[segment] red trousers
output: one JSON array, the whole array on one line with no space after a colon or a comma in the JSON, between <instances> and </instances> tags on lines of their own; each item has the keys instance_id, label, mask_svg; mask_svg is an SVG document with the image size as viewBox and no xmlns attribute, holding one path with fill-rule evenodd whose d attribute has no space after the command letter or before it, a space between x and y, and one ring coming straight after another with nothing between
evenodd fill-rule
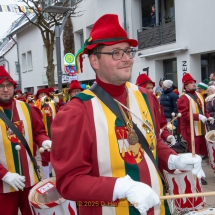
<instances>
[{"instance_id":1,"label":"red trousers","mask_svg":"<svg viewBox=\"0 0 215 215\"><path fill-rule=\"evenodd\" d=\"M205 136L203 135L199 136L194 136L195 142L195 152L196 154L204 156L208 154L206 145ZM189 152L192 152L191 139L191 135L189 127L188 129L184 130L186 129L181 130L181 134L183 138L187 143Z\"/></svg>"},{"instance_id":2,"label":"red trousers","mask_svg":"<svg viewBox=\"0 0 215 215\"><path fill-rule=\"evenodd\" d=\"M22 215L33 215L30 208L28 198L29 191L30 191L32 187L28 188L26 188L22 191L7 193L0 193L0 214L3 215L17 215L18 213L18 207L20 210Z\"/></svg>"}]
</instances>

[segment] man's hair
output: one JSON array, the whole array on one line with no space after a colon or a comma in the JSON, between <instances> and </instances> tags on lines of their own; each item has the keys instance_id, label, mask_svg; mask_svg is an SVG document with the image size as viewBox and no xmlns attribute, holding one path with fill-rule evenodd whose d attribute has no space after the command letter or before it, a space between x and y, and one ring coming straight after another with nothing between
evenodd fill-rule
<instances>
[{"instance_id":1,"label":"man's hair","mask_svg":"<svg viewBox=\"0 0 215 215\"><path fill-rule=\"evenodd\" d=\"M106 45L99 45L97 46L93 49L88 51L88 56L92 55L93 54L94 54L98 57L99 60L101 56L101 54L95 54L97 52L101 52L101 51L104 47Z\"/></svg>"}]
</instances>

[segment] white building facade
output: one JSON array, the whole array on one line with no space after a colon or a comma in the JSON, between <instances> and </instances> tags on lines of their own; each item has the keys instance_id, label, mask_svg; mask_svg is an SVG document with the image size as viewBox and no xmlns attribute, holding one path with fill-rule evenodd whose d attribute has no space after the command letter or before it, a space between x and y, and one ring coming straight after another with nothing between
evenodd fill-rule
<instances>
[{"instance_id":1,"label":"white building facade","mask_svg":"<svg viewBox=\"0 0 215 215\"><path fill-rule=\"evenodd\" d=\"M215 14L213 11L215 7L215 0L209 0L145 0L82 0L77 10L82 11L80 16L72 18L75 42L75 48L76 52L80 49L86 39L88 38L94 22L102 15L108 13L118 14L120 23L126 30L130 38L134 38L138 40L139 44L137 48L137 53L134 59L133 74L132 72L131 82L135 83L137 76L145 70L148 70L149 77L158 84L160 78L171 79L181 92L182 86L181 80L184 72L188 72L199 82L209 77L210 73L215 72L215 44L214 40L215 36ZM30 25L16 32L19 49L20 68L21 72L22 90L36 92L38 88L47 86L47 80L45 76L46 66L47 62L46 57L45 50L40 32L36 27ZM85 55L84 62L83 73L77 75L80 82L94 81L95 75L89 64L88 57ZM151 14L151 5L155 3L156 10L156 25L152 27L150 18ZM12 56L7 58L10 65L15 65L11 60ZM63 46L61 46L62 65L63 67ZM56 56L54 62L56 66ZM14 74L17 79L17 74Z\"/></svg>"}]
</instances>

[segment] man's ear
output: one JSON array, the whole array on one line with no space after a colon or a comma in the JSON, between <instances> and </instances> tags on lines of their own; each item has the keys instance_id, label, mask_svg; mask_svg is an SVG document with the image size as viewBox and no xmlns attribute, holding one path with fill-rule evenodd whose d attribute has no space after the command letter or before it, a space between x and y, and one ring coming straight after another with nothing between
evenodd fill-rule
<instances>
[{"instance_id":1,"label":"man's ear","mask_svg":"<svg viewBox=\"0 0 215 215\"><path fill-rule=\"evenodd\" d=\"M93 69L96 70L98 69L98 57L95 55L90 55L89 58L90 63Z\"/></svg>"}]
</instances>

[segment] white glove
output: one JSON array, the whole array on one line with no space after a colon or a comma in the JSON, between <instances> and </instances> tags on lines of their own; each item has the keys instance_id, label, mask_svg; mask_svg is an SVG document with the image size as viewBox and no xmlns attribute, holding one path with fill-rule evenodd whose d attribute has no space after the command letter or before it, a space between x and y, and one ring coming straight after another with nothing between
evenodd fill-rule
<instances>
[{"instance_id":1,"label":"white glove","mask_svg":"<svg viewBox=\"0 0 215 215\"><path fill-rule=\"evenodd\" d=\"M56 96L55 95L53 99L55 103L58 103L59 102L59 98Z\"/></svg>"},{"instance_id":2,"label":"white glove","mask_svg":"<svg viewBox=\"0 0 215 215\"><path fill-rule=\"evenodd\" d=\"M160 131L159 135L161 135L163 131L161 128Z\"/></svg>"},{"instance_id":3,"label":"white glove","mask_svg":"<svg viewBox=\"0 0 215 215\"><path fill-rule=\"evenodd\" d=\"M44 102L44 99L48 96L44 96L40 98L41 102Z\"/></svg>"},{"instance_id":4,"label":"white glove","mask_svg":"<svg viewBox=\"0 0 215 215\"><path fill-rule=\"evenodd\" d=\"M52 141L50 140L46 140L42 142L42 147L48 150L49 151L50 151L52 143Z\"/></svg>"},{"instance_id":5,"label":"white glove","mask_svg":"<svg viewBox=\"0 0 215 215\"><path fill-rule=\"evenodd\" d=\"M214 120L215 120L213 117L210 117L206 120L210 121L210 124L214 124Z\"/></svg>"},{"instance_id":6,"label":"white glove","mask_svg":"<svg viewBox=\"0 0 215 215\"><path fill-rule=\"evenodd\" d=\"M199 114L199 120L201 120L204 124L207 120L207 119L204 115Z\"/></svg>"},{"instance_id":7,"label":"white glove","mask_svg":"<svg viewBox=\"0 0 215 215\"><path fill-rule=\"evenodd\" d=\"M7 183L11 186L17 191L22 190L25 186L25 176L22 176L16 173L7 172L3 178L2 177L2 181L3 181Z\"/></svg>"},{"instance_id":8,"label":"white glove","mask_svg":"<svg viewBox=\"0 0 215 215\"><path fill-rule=\"evenodd\" d=\"M176 141L175 137L173 135L169 135L166 140L166 141L171 143L171 145L175 145Z\"/></svg>"},{"instance_id":9,"label":"white glove","mask_svg":"<svg viewBox=\"0 0 215 215\"><path fill-rule=\"evenodd\" d=\"M148 210L152 207L153 207L160 204L160 201L158 196L152 188L146 184L141 182L137 182L131 179L129 175L126 175L126 176L122 178L118 178L116 181L113 194L113 202L117 199L127 198L127 199L130 203L134 205L135 208L139 211L141 215L146 215Z\"/></svg>"},{"instance_id":10,"label":"white glove","mask_svg":"<svg viewBox=\"0 0 215 215\"><path fill-rule=\"evenodd\" d=\"M192 153L183 153L185 154L174 155L170 155L168 161L168 168L171 170L176 169L181 170L190 171L199 178L205 177L204 170L203 172L201 164L202 160L201 157L199 155L195 155L195 157L192 157Z\"/></svg>"}]
</instances>

